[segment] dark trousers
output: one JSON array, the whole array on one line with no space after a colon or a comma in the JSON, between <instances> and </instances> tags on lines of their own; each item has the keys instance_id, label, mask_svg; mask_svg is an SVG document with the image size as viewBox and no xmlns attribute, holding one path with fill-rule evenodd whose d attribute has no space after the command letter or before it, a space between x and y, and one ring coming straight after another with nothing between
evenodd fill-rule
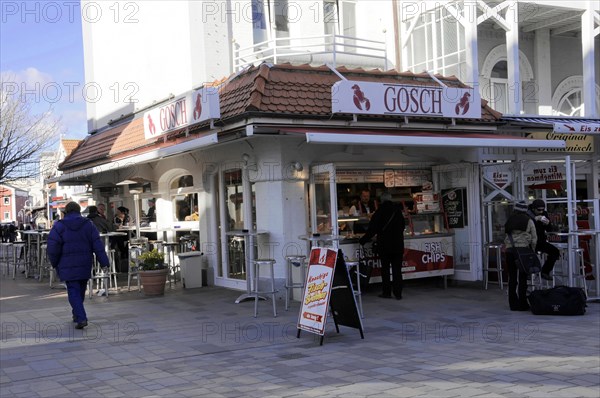
<instances>
[{"instance_id":1,"label":"dark trousers","mask_svg":"<svg viewBox=\"0 0 600 398\"><path fill-rule=\"evenodd\" d=\"M546 260L542 268L542 273L548 274L552 271L555 264L560 255L559 250L553 245L547 242L540 242L536 247L536 251L548 254Z\"/></svg>"},{"instance_id":2,"label":"dark trousers","mask_svg":"<svg viewBox=\"0 0 600 398\"><path fill-rule=\"evenodd\" d=\"M529 307L528 306L527 297L527 286L528 276L525 272L520 272L516 263L514 254L513 254L511 249L506 250L506 260L508 271L509 280L508 283L508 287L509 305L511 310L517 310Z\"/></svg>"},{"instance_id":3,"label":"dark trousers","mask_svg":"<svg viewBox=\"0 0 600 398\"><path fill-rule=\"evenodd\" d=\"M66 281L67 290L69 302L72 308L72 313L75 317L75 322L80 322L87 321L87 316L84 307L83 303L85 298L86 291L88 283L88 280L76 280L74 281Z\"/></svg>"},{"instance_id":4,"label":"dark trousers","mask_svg":"<svg viewBox=\"0 0 600 398\"><path fill-rule=\"evenodd\" d=\"M380 253L382 284L382 294L388 296L393 292L394 296L399 298L402 297L403 280L402 273L403 252L398 253ZM390 281L390 267L392 274L392 281Z\"/></svg>"}]
</instances>

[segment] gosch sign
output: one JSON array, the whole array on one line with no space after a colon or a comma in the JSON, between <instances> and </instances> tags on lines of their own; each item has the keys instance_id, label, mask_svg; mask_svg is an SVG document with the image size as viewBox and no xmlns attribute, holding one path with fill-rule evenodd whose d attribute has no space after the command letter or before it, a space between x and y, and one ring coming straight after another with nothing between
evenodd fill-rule
<instances>
[{"instance_id":1,"label":"gosch sign","mask_svg":"<svg viewBox=\"0 0 600 398\"><path fill-rule=\"evenodd\" d=\"M476 119L481 117L481 102L479 94L476 90L468 88L441 87L435 86L415 86L386 83L379 83L347 80L336 82L332 88L332 113L339 113L385 115L413 115L432 116L452 118L472 118Z\"/></svg>"}]
</instances>

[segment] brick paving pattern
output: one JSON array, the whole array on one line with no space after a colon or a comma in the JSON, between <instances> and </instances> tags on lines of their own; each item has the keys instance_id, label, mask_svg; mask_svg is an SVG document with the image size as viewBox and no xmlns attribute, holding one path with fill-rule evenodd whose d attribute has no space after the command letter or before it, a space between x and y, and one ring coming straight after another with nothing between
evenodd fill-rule
<instances>
[{"instance_id":1,"label":"brick paving pattern","mask_svg":"<svg viewBox=\"0 0 600 398\"><path fill-rule=\"evenodd\" d=\"M444 291L435 280L408 281L403 301L378 299L379 286L372 288L363 296L365 337L362 341L357 330L341 326L337 335L332 320L328 320L324 345L319 347L319 337L304 332L296 339L296 325L299 303L294 301L289 311L285 312L283 299L278 302L278 317L273 318L270 303L260 302L258 318L253 318L253 302L233 304L239 292L217 287L192 289L168 288L164 297L148 298L133 290L85 300L90 326L82 331L74 329L64 289L48 289L48 284L26 279L21 275L14 280L4 277L0 279L1 344L0 349L0 397L73 397L77 396L128 397L517 397L600 397L600 303L589 303L586 315L575 317L535 316L528 312L509 312L505 293L495 286L486 291L477 283L453 283Z\"/></svg>"}]
</instances>

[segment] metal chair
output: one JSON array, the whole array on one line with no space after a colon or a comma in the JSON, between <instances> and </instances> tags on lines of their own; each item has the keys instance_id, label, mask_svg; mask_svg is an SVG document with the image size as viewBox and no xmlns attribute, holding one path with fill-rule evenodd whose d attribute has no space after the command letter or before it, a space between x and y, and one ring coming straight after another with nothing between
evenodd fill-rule
<instances>
[{"instance_id":1,"label":"metal chair","mask_svg":"<svg viewBox=\"0 0 600 398\"><path fill-rule=\"evenodd\" d=\"M286 290L285 309L287 312L289 305L290 297L293 297L293 289L297 288L304 289L305 285L306 275L306 256L302 255L290 255L286 257L287 264L286 271L286 282L284 286ZM293 282L293 268L300 268L302 280L299 282Z\"/></svg>"},{"instance_id":2,"label":"metal chair","mask_svg":"<svg viewBox=\"0 0 600 398\"><path fill-rule=\"evenodd\" d=\"M498 279L498 283L501 290L503 290L503 278L502 255L502 243L486 243L485 246L486 250L486 254L485 263L483 270L484 287L487 291L489 280L489 272L496 272ZM495 250L495 257L496 267L491 267L490 259L492 256L492 251Z\"/></svg>"},{"instance_id":3,"label":"metal chair","mask_svg":"<svg viewBox=\"0 0 600 398\"><path fill-rule=\"evenodd\" d=\"M273 316L276 317L277 316L276 307L276 298L275 296L277 292L275 288L274 269L275 259L258 259L253 261L253 272L252 274L254 279L252 289L250 295L254 297L255 301L254 310L254 317L257 318L258 307L258 303L261 294L271 295L272 299L273 307ZM259 287L260 271L260 266L268 266L269 272L269 277L271 281L271 291L260 291Z\"/></svg>"}]
</instances>

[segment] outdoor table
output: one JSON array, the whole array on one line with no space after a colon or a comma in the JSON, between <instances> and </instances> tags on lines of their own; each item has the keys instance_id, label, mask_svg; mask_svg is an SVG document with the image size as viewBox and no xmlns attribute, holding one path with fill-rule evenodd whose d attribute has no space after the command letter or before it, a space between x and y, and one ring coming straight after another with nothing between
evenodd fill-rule
<instances>
[{"instance_id":1,"label":"outdoor table","mask_svg":"<svg viewBox=\"0 0 600 398\"><path fill-rule=\"evenodd\" d=\"M244 255L246 268L246 279L247 291L236 299L235 302L237 304L245 300L254 299L254 295L251 295L252 289L253 274L252 273L252 262L254 259L254 252L253 250L255 237L269 233L263 230L245 230L234 230L226 232L226 236L241 237L244 239L244 243L245 251ZM266 297L259 296L259 299L266 300Z\"/></svg>"},{"instance_id":2,"label":"outdoor table","mask_svg":"<svg viewBox=\"0 0 600 398\"><path fill-rule=\"evenodd\" d=\"M577 238L581 236L590 236L593 238L596 251L596 262L599 260L598 235L600 231L592 230L573 230L575 231L559 232L547 232L547 235L551 235L561 237L567 237L569 240L567 246L567 251L571 247L575 248L578 247L578 240L575 245L570 241L573 237ZM568 286L573 286L574 259L572 253L568 252L567 257ZM599 296L600 282L599 280L598 265L595 266L596 294L598 296ZM565 247L558 246L559 250L564 250ZM600 297L592 298L595 299L599 299Z\"/></svg>"},{"instance_id":3,"label":"outdoor table","mask_svg":"<svg viewBox=\"0 0 600 398\"><path fill-rule=\"evenodd\" d=\"M37 268L39 273L39 267L41 263L41 243L43 236L49 234L50 230L27 230L23 232L27 237L27 243L28 251L27 249L28 257L28 262L31 266L31 262L34 261L34 267ZM36 239L35 246L36 250L35 257L32 257L32 246L33 244L32 239ZM28 272L28 268L26 265L26 278L29 277ZM38 275L38 277L41 276L41 271Z\"/></svg>"},{"instance_id":4,"label":"outdoor table","mask_svg":"<svg viewBox=\"0 0 600 398\"><path fill-rule=\"evenodd\" d=\"M323 234L313 234L309 235L300 235L298 238L302 240L306 240L310 242L313 246L326 247L332 246L331 247L337 250L338 246L340 240L344 239L345 237L341 235Z\"/></svg>"}]
</instances>

